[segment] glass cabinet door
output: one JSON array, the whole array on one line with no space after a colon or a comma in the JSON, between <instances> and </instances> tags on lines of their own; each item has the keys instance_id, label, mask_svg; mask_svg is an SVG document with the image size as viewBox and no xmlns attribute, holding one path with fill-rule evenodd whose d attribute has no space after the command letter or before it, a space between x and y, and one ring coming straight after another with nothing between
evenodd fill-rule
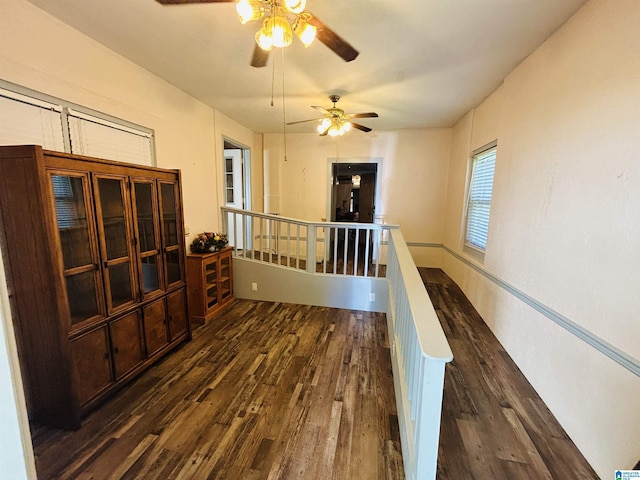
<instances>
[{"instance_id":1,"label":"glass cabinet door","mask_svg":"<svg viewBox=\"0 0 640 480\"><path fill-rule=\"evenodd\" d=\"M71 322L70 329L73 330L82 324L105 315L102 291L102 280L99 267L99 257L92 213L93 209L91 199L89 177L87 173L49 170L49 174L53 193L53 201L56 215L58 235L63 259L64 272Z\"/></svg>"},{"instance_id":2,"label":"glass cabinet door","mask_svg":"<svg viewBox=\"0 0 640 480\"><path fill-rule=\"evenodd\" d=\"M162 225L162 231L165 262L165 275L167 287L183 282L182 273L183 269L181 266L183 259L182 244L181 240L182 230L181 218L179 210L179 199L178 184L174 183L160 182L160 194Z\"/></svg>"},{"instance_id":3,"label":"glass cabinet door","mask_svg":"<svg viewBox=\"0 0 640 480\"><path fill-rule=\"evenodd\" d=\"M134 225L139 255L138 265L139 281L139 287L144 299L164 290L164 279L162 265L160 233L157 203L158 198L156 184L154 180L132 178L132 189L134 221Z\"/></svg>"},{"instance_id":4,"label":"glass cabinet door","mask_svg":"<svg viewBox=\"0 0 640 480\"><path fill-rule=\"evenodd\" d=\"M98 220L98 227L104 240L101 246L104 271L105 288L108 312L110 314L133 303L137 298L138 289L133 258L132 235L129 226L130 214L126 200L126 177L112 176L94 176L96 195L96 208Z\"/></svg>"}]
</instances>

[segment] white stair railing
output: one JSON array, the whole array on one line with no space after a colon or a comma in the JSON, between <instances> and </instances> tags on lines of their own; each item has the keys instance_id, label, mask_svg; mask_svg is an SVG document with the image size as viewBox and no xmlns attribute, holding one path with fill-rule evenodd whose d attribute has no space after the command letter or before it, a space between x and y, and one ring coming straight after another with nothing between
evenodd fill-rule
<instances>
[{"instance_id":1,"label":"white stair railing","mask_svg":"<svg viewBox=\"0 0 640 480\"><path fill-rule=\"evenodd\" d=\"M387 320L390 337L394 383L406 479L413 480L431 480L436 478L436 472L444 380L445 364L453 360L453 355L423 283L400 230L392 230L390 236L387 263L387 278L389 286L389 301L387 309Z\"/></svg>"},{"instance_id":2,"label":"white stair railing","mask_svg":"<svg viewBox=\"0 0 640 480\"><path fill-rule=\"evenodd\" d=\"M235 248L237 256L257 261L273 263L310 272L341 275L381 277L385 275L380 270L380 264L386 256L385 248L389 230L398 227L387 225L338 222L308 222L276 215L248 211L222 206L222 216L225 230L229 235L231 247L240 245L244 248Z\"/></svg>"}]
</instances>

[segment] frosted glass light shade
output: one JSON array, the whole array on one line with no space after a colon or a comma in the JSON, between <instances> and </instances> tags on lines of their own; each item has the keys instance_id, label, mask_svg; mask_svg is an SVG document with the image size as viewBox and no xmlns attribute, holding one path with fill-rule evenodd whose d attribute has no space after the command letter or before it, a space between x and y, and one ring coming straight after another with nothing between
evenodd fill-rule
<instances>
[{"instance_id":1,"label":"frosted glass light shade","mask_svg":"<svg viewBox=\"0 0 640 480\"><path fill-rule=\"evenodd\" d=\"M271 35L273 40L273 46L277 47L282 48L289 46L292 42L293 34L289 23L286 18L279 16L274 16L270 19L272 23L271 31Z\"/></svg>"},{"instance_id":2,"label":"frosted glass light shade","mask_svg":"<svg viewBox=\"0 0 640 480\"><path fill-rule=\"evenodd\" d=\"M255 36L256 42L261 49L268 51L273 48L273 39L271 33L270 35L270 30L267 26L270 19L268 18L264 20L262 27L258 31Z\"/></svg>"},{"instance_id":3,"label":"frosted glass light shade","mask_svg":"<svg viewBox=\"0 0 640 480\"><path fill-rule=\"evenodd\" d=\"M295 25L294 31L297 37L298 37L305 47L308 47L312 43L315 38L317 30L315 26L309 24L302 19L298 19Z\"/></svg>"},{"instance_id":4,"label":"frosted glass light shade","mask_svg":"<svg viewBox=\"0 0 640 480\"><path fill-rule=\"evenodd\" d=\"M306 0L284 0L283 5L286 10L293 13L298 14L305 10L306 4Z\"/></svg>"},{"instance_id":5,"label":"frosted glass light shade","mask_svg":"<svg viewBox=\"0 0 640 480\"><path fill-rule=\"evenodd\" d=\"M250 21L257 20L263 16L264 12L264 8L261 0L236 0L236 8L239 19L241 24L245 24Z\"/></svg>"}]
</instances>

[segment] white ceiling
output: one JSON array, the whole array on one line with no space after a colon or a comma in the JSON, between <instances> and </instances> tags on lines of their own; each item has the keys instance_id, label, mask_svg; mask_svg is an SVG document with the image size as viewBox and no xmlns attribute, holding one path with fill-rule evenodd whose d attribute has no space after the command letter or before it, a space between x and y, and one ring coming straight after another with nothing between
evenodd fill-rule
<instances>
[{"instance_id":1,"label":"white ceiling","mask_svg":"<svg viewBox=\"0 0 640 480\"><path fill-rule=\"evenodd\" d=\"M587 0L308 0L306 8L360 52L354 61L346 63L318 41L306 49L295 39L291 48L272 50L267 67L257 69L250 66L257 23L239 24L233 3L219 3L164 6L153 0L29 0L34 4L255 132L283 132L283 87L284 83L286 122L316 118L319 114L310 105L332 106L327 96L334 93L343 96L338 105L348 113L376 111L380 118L362 119L361 123L377 130L451 126L467 111L477 105L498 86L507 74L569 18ZM288 132L313 132L314 123L286 127ZM271 107L272 90L275 94L275 106Z\"/></svg>"}]
</instances>

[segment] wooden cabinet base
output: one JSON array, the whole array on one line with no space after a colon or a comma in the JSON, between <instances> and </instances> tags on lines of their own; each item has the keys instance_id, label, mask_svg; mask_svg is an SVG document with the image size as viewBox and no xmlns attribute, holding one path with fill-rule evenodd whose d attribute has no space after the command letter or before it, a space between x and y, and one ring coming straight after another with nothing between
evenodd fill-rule
<instances>
[{"instance_id":1,"label":"wooden cabinet base","mask_svg":"<svg viewBox=\"0 0 640 480\"><path fill-rule=\"evenodd\" d=\"M186 267L188 302L191 325L201 325L215 318L221 311L233 301L232 247L227 247L219 251L202 254L187 254Z\"/></svg>"}]
</instances>

